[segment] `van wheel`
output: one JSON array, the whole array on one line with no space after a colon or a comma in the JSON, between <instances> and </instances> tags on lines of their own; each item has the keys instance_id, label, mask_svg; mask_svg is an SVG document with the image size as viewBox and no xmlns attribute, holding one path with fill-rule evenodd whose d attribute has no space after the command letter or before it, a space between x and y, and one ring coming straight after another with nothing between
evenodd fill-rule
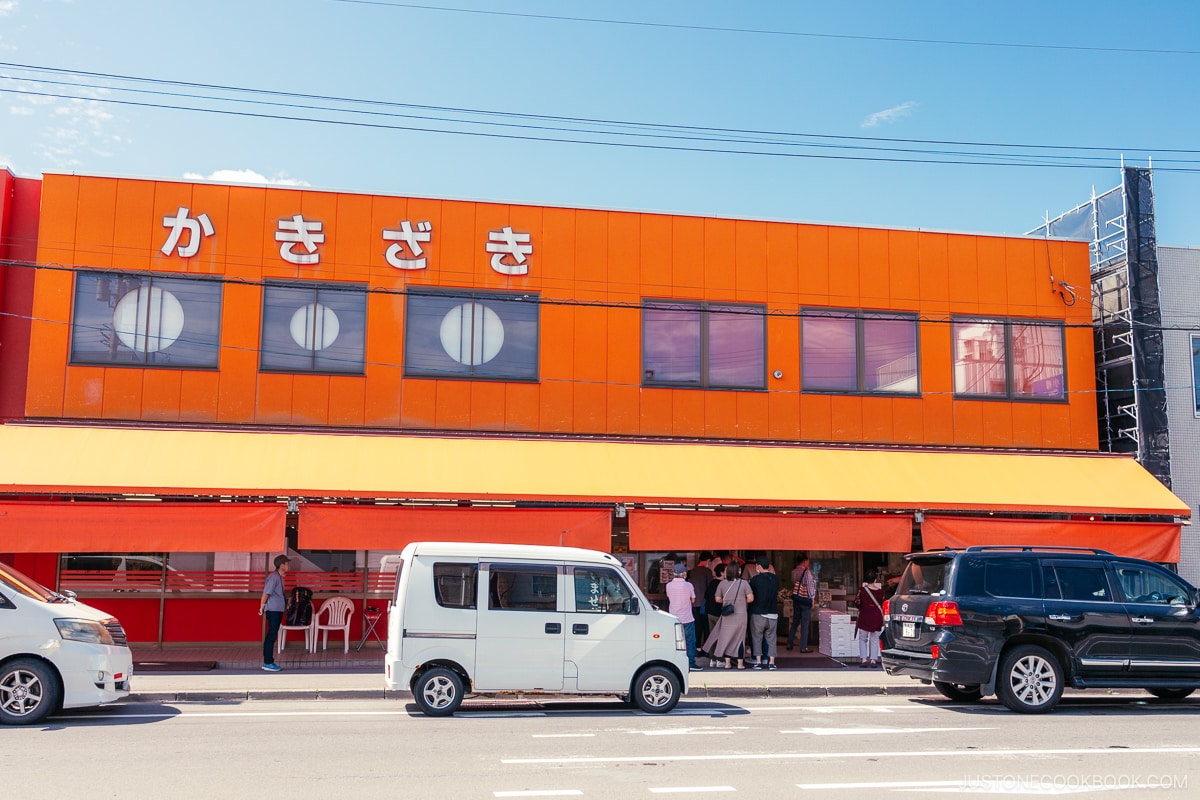
<instances>
[{"instance_id":1,"label":"van wheel","mask_svg":"<svg viewBox=\"0 0 1200 800\"><path fill-rule=\"evenodd\" d=\"M436 667L422 673L413 685L413 693L415 701L424 714L435 717L452 715L461 704L463 697L463 681L457 672L445 667Z\"/></svg>"},{"instance_id":2,"label":"van wheel","mask_svg":"<svg viewBox=\"0 0 1200 800\"><path fill-rule=\"evenodd\" d=\"M678 702L681 692L680 680L669 669L653 665L642 670L634 680L632 695L634 701L640 710L647 713L666 713L672 710Z\"/></svg>"},{"instance_id":3,"label":"van wheel","mask_svg":"<svg viewBox=\"0 0 1200 800\"><path fill-rule=\"evenodd\" d=\"M1147 688L1146 691L1158 698L1166 700L1181 700L1191 695L1196 690L1193 688Z\"/></svg>"},{"instance_id":4,"label":"van wheel","mask_svg":"<svg viewBox=\"0 0 1200 800\"><path fill-rule=\"evenodd\" d=\"M999 669L997 685L997 695L1003 704L1011 710L1022 713L1042 713L1050 711L1058 702L1064 690L1064 673L1057 658L1044 648L1032 645L1017 646L1005 654Z\"/></svg>"},{"instance_id":5,"label":"van wheel","mask_svg":"<svg viewBox=\"0 0 1200 800\"><path fill-rule=\"evenodd\" d=\"M57 707L62 697L57 677L50 667L36 659L17 659L0 667L0 724L34 724L40 722Z\"/></svg>"},{"instance_id":6,"label":"van wheel","mask_svg":"<svg viewBox=\"0 0 1200 800\"><path fill-rule=\"evenodd\" d=\"M933 685L943 695L950 700L958 702L974 702L979 701L982 697L982 692L979 685L968 685L935 681Z\"/></svg>"}]
</instances>

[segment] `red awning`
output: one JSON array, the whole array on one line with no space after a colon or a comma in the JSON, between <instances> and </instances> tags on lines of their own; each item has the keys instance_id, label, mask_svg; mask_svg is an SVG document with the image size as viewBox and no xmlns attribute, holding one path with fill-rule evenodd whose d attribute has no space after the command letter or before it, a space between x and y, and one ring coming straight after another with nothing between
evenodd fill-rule
<instances>
[{"instance_id":1,"label":"red awning","mask_svg":"<svg viewBox=\"0 0 1200 800\"><path fill-rule=\"evenodd\" d=\"M848 515L780 513L737 513L657 510L632 510L630 514L630 550L637 551L701 550L847 550L881 552L907 552L911 549L912 519L909 515Z\"/></svg>"},{"instance_id":2,"label":"red awning","mask_svg":"<svg viewBox=\"0 0 1200 800\"><path fill-rule=\"evenodd\" d=\"M963 548L974 545L1032 545L1098 548L1117 554L1163 563L1178 563L1180 556L1180 525L1176 523L1156 523L1077 520L1027 520L939 517L926 517L921 528L924 549Z\"/></svg>"},{"instance_id":3,"label":"red awning","mask_svg":"<svg viewBox=\"0 0 1200 800\"><path fill-rule=\"evenodd\" d=\"M386 506L346 506L311 504L300 507L298 535L301 549L400 550L411 541L454 541L569 546L609 552L611 548L611 511L607 508L477 508Z\"/></svg>"},{"instance_id":4,"label":"red awning","mask_svg":"<svg viewBox=\"0 0 1200 800\"><path fill-rule=\"evenodd\" d=\"M114 552L253 552L282 551L285 540L286 508L281 505L247 504L195 504L124 502L102 503L42 502L2 502L0 506L0 552Z\"/></svg>"}]
</instances>

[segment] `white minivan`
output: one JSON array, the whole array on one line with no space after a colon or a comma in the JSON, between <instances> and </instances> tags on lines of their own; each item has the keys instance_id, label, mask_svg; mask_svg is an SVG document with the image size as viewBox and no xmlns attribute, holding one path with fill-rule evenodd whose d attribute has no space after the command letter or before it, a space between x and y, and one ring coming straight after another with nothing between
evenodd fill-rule
<instances>
[{"instance_id":1,"label":"white minivan","mask_svg":"<svg viewBox=\"0 0 1200 800\"><path fill-rule=\"evenodd\" d=\"M415 542L406 546L399 557L397 580L389 611L385 680L388 689L410 689L419 708L428 716L452 715L467 694L553 694L616 695L650 713L668 713L687 690L688 664L682 627L675 617L652 606L613 555L589 550L559 547L470 543Z\"/></svg>"},{"instance_id":2,"label":"white minivan","mask_svg":"<svg viewBox=\"0 0 1200 800\"><path fill-rule=\"evenodd\" d=\"M73 596L52 592L6 564L0 563L0 724L34 724L58 709L91 706L112 702L129 695L133 664L132 654L120 623L109 615L75 600Z\"/></svg>"}]
</instances>

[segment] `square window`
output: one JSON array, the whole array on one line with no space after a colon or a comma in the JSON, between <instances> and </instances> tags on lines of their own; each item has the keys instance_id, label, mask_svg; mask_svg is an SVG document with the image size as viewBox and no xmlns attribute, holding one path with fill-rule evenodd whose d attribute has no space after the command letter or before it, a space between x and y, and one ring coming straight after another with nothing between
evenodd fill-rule
<instances>
[{"instance_id":1,"label":"square window","mask_svg":"<svg viewBox=\"0 0 1200 800\"><path fill-rule=\"evenodd\" d=\"M679 303L668 301L647 301L643 308L643 332L642 361L644 385L710 388L765 389L765 309L760 306L696 303Z\"/></svg>"},{"instance_id":2,"label":"square window","mask_svg":"<svg viewBox=\"0 0 1200 800\"><path fill-rule=\"evenodd\" d=\"M1014 399L1061 400L1065 398L1064 332L1061 324L1038 321L977 319L953 321L955 391L957 395Z\"/></svg>"},{"instance_id":3,"label":"square window","mask_svg":"<svg viewBox=\"0 0 1200 800\"><path fill-rule=\"evenodd\" d=\"M223 284L214 280L166 277L145 274L81 272L76 273L71 329L70 362L76 364L151 366L216 369L219 364L219 341Z\"/></svg>"},{"instance_id":4,"label":"square window","mask_svg":"<svg viewBox=\"0 0 1200 800\"><path fill-rule=\"evenodd\" d=\"M919 379L917 336L917 319L915 315L840 309L803 309L801 313L801 362L802 388L807 391L906 394L919 394Z\"/></svg>"},{"instance_id":5,"label":"square window","mask_svg":"<svg viewBox=\"0 0 1200 800\"><path fill-rule=\"evenodd\" d=\"M260 352L260 369L265 371L306 372L362 375L365 369L366 289L290 284L266 284L263 291L263 315Z\"/></svg>"},{"instance_id":6,"label":"square window","mask_svg":"<svg viewBox=\"0 0 1200 800\"><path fill-rule=\"evenodd\" d=\"M421 377L461 377L536 381L538 377L539 296L475 292L469 290L423 291L409 290L406 306L405 375Z\"/></svg>"}]
</instances>

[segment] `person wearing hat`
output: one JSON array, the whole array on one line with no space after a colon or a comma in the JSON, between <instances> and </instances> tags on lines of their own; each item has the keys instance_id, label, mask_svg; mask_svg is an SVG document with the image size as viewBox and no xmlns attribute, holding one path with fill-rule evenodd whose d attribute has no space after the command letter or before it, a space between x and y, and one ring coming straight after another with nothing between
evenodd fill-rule
<instances>
[{"instance_id":1,"label":"person wearing hat","mask_svg":"<svg viewBox=\"0 0 1200 800\"><path fill-rule=\"evenodd\" d=\"M286 605L284 590L284 577L290 568L290 560L286 555L282 554L275 557L274 562L275 569L267 575L262 596L260 602L259 615L266 617L266 628L263 646L263 660L262 669L271 672L279 672L283 670L275 663L274 653L278 632L284 616Z\"/></svg>"},{"instance_id":2,"label":"person wearing hat","mask_svg":"<svg viewBox=\"0 0 1200 800\"><path fill-rule=\"evenodd\" d=\"M686 564L679 562L674 565L674 578L665 586L669 604L669 612L679 620L683 627L690 671L697 671L701 669L696 662L696 641L693 608L695 593L693 586L687 579L688 570Z\"/></svg>"}]
</instances>

